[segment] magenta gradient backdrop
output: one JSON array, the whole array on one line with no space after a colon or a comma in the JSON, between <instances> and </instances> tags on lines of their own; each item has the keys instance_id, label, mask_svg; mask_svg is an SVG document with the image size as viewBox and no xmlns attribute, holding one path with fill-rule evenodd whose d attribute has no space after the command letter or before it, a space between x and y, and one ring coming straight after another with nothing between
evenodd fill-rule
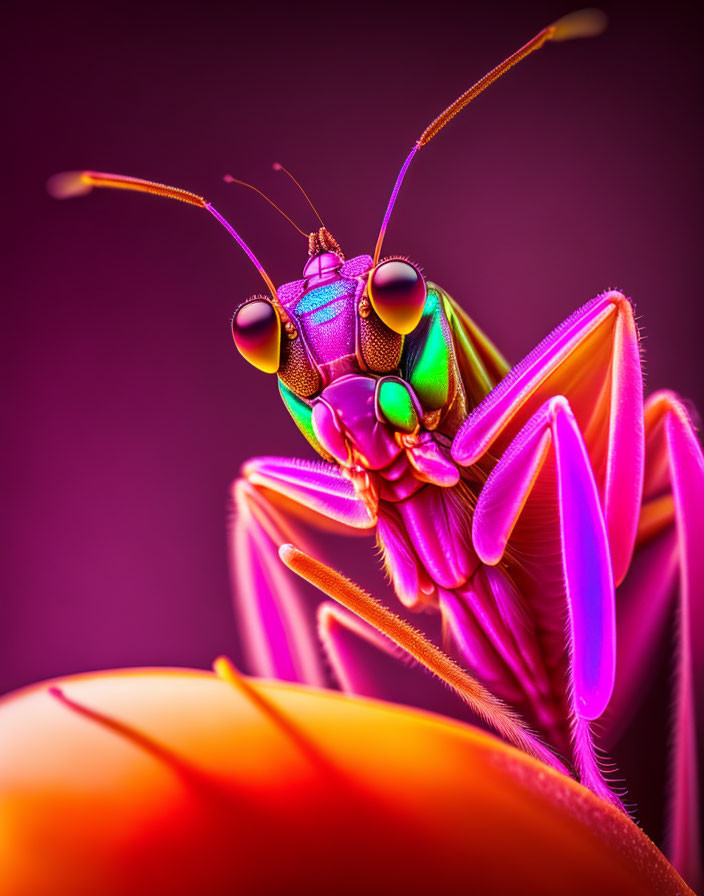
<instances>
[{"instance_id":1,"label":"magenta gradient backdrop","mask_svg":"<svg viewBox=\"0 0 704 896\"><path fill-rule=\"evenodd\" d=\"M157 179L203 192L240 230L278 282L297 278L305 259L305 242L258 197L221 181L227 171L267 189L307 229L315 224L305 205L271 163L280 159L303 181L348 255L371 251L396 171L419 132L456 95L547 23L571 9L570 1L520 4L428 3L412 7L226 5L30 6L12 11L5 23L5 97L4 288L3 596L0 605L0 684L2 691L58 674L121 666L167 664L206 666L222 651L239 658L228 584L225 527L228 486L244 459L263 452L311 455L277 398L274 379L251 369L235 352L228 327L233 308L263 285L245 257L206 214L176 203L106 192L62 204L47 198L43 183L53 172L87 166ZM618 286L635 298L644 327L648 389L671 386L704 407L702 376L702 34L688 7L606 2L611 28L599 39L547 47L492 89L415 159L384 247L413 257L474 315L515 361L573 309L606 287ZM369 586L379 581L366 543L332 545L334 561ZM625 751L618 764L655 774L663 755L630 759Z\"/></svg>"}]
</instances>

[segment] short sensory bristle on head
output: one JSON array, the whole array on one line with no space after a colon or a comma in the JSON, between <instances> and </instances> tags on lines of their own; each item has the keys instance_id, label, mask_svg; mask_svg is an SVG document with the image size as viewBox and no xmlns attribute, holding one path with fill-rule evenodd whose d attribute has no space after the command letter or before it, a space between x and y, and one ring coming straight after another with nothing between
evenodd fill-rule
<instances>
[{"instance_id":1,"label":"short sensory bristle on head","mask_svg":"<svg viewBox=\"0 0 704 896\"><path fill-rule=\"evenodd\" d=\"M316 216L319 222L321 227L325 228L324 222L320 214L305 190L300 183L290 171L280 163L276 162L272 166L273 170L283 172L293 182L304 197Z\"/></svg>"},{"instance_id":2,"label":"short sensory bristle on head","mask_svg":"<svg viewBox=\"0 0 704 896\"><path fill-rule=\"evenodd\" d=\"M316 231L311 232L308 237L309 241L308 253L311 258L326 253L333 253L344 260L344 255L338 242L323 225Z\"/></svg>"},{"instance_id":3,"label":"short sensory bristle on head","mask_svg":"<svg viewBox=\"0 0 704 896\"><path fill-rule=\"evenodd\" d=\"M226 174L223 179L227 183L234 183L248 188L254 191L264 199L281 215L303 236L307 238L308 234L299 227L295 223L282 209L261 190L255 186L244 181L234 177L230 174Z\"/></svg>"}]
</instances>

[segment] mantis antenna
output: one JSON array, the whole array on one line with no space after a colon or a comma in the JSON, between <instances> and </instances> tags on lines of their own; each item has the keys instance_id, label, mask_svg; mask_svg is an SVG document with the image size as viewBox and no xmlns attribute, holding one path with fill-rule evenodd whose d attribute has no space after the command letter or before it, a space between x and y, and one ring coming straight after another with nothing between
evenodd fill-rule
<instances>
[{"instance_id":1,"label":"mantis antenna","mask_svg":"<svg viewBox=\"0 0 704 896\"><path fill-rule=\"evenodd\" d=\"M305 198L307 202L319 221L321 226L325 229L325 225L320 215L309 196L300 183L289 170L279 163L277 162L272 165L274 171L281 171L289 177L289 178L296 186Z\"/></svg>"},{"instance_id":2,"label":"mantis antenna","mask_svg":"<svg viewBox=\"0 0 704 896\"><path fill-rule=\"evenodd\" d=\"M278 301L276 289L271 279L257 258L235 229L204 197L183 189L133 177L102 172L88 171L59 173L50 178L47 183L47 189L52 196L61 199L86 194L96 187L103 187L141 192L177 200L206 210L229 232L257 269L269 289L274 300Z\"/></svg>"},{"instance_id":3,"label":"mantis antenna","mask_svg":"<svg viewBox=\"0 0 704 896\"><path fill-rule=\"evenodd\" d=\"M308 240L308 234L303 231L281 208L262 191L255 186L244 181L234 177L227 173L223 178L226 183L235 183L247 187L255 192L263 198L278 212L303 236Z\"/></svg>"},{"instance_id":4,"label":"mantis antenna","mask_svg":"<svg viewBox=\"0 0 704 896\"><path fill-rule=\"evenodd\" d=\"M412 148L405 161L396 180L384 217L375 248L373 260L375 266L378 263L384 238L397 197L409 166L419 149L429 143L450 121L482 92L515 65L549 41L562 41L577 38L596 36L604 31L607 21L605 14L598 9L585 9L569 14L543 29L531 40L493 69L460 96L428 125Z\"/></svg>"}]
</instances>

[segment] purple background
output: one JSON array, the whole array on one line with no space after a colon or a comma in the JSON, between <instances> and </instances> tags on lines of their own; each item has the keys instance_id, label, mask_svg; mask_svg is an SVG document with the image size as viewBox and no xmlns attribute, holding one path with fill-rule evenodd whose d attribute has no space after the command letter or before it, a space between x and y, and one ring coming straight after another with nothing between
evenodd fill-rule
<instances>
[{"instance_id":1,"label":"purple background","mask_svg":"<svg viewBox=\"0 0 704 896\"><path fill-rule=\"evenodd\" d=\"M297 278L305 260L305 242L257 196L221 181L227 171L267 190L307 230L315 223L302 200L270 163L280 159L302 180L348 255L371 251L393 181L407 150L426 124L469 84L571 6L567 3L450 5L436 2L395 12L340 4L293 11L255 2L244 12L235 6L41 7L26 5L6 20L4 144L9 156L4 183L4 344L3 595L0 605L0 689L86 669L163 664L207 666L221 651L239 657L228 584L225 532L228 485L247 456L270 453L311 454L277 398L274 379L250 369L233 349L228 318L237 303L262 287L256 272L217 224L196 209L134 195L98 192L83 200L56 203L43 192L46 178L56 171L87 167L153 178L204 193L240 230L278 282ZM606 3L611 28L600 39L547 47L498 84L417 157L407 180L384 248L410 255L466 307L515 361L573 309L605 287L618 286L635 298L643 325L648 389L672 386L704 407L701 372L702 200L701 31L686 8ZM331 546L336 562L368 586L380 581L366 542ZM638 762L649 775L662 765L662 750L637 759L616 755L624 772Z\"/></svg>"}]
</instances>

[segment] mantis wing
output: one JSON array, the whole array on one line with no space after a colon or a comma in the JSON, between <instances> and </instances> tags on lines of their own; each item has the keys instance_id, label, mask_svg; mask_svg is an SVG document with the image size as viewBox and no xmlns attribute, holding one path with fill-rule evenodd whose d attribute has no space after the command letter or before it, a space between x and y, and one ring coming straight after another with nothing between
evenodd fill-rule
<instances>
[{"instance_id":1,"label":"mantis wing","mask_svg":"<svg viewBox=\"0 0 704 896\"><path fill-rule=\"evenodd\" d=\"M479 496L473 520L473 543L482 562L494 566L502 560L528 602L552 685L552 706L559 707L554 724L569 724L573 760L583 782L602 797L619 804L600 772L588 723L601 715L612 693L615 661L615 623L614 590L608 542L598 493L582 437L566 398L559 395L548 400L522 429L495 466Z\"/></svg>"},{"instance_id":2,"label":"mantis wing","mask_svg":"<svg viewBox=\"0 0 704 896\"><path fill-rule=\"evenodd\" d=\"M704 734L704 694L700 685L704 678L704 555L700 546L704 527L704 456L690 416L681 400L671 392L657 392L645 404L646 458L644 491L634 563L617 595L618 655L616 685L607 718L607 737L613 741L626 725L649 683L648 678L674 606L677 611L674 722L670 776L671 788L668 825L668 854L676 867L696 890L702 883L697 747Z\"/></svg>"},{"instance_id":3,"label":"mantis wing","mask_svg":"<svg viewBox=\"0 0 704 896\"><path fill-rule=\"evenodd\" d=\"M231 528L231 562L236 608L249 671L259 675L321 686L327 682L311 614L300 588L300 582L280 562L278 551L282 544L292 542L308 548L306 525L349 534L372 530L375 523L347 480L343 479L335 465L278 457L259 457L247 462L233 487L234 517Z\"/></svg>"},{"instance_id":4,"label":"mantis wing","mask_svg":"<svg viewBox=\"0 0 704 896\"><path fill-rule=\"evenodd\" d=\"M466 392L471 404L475 406L509 373L510 365L492 342L462 308L445 292L441 291L445 309L452 332L456 355Z\"/></svg>"}]
</instances>

